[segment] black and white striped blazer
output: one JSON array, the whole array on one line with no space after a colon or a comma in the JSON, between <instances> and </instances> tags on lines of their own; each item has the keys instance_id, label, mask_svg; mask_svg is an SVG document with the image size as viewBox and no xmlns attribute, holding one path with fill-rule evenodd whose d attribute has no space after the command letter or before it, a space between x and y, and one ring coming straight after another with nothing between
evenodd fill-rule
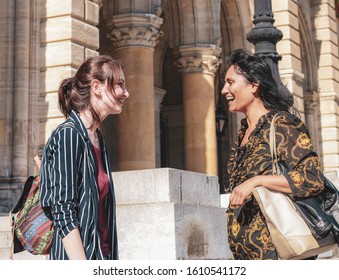
<instances>
[{"instance_id":1,"label":"black and white striped blazer","mask_svg":"<svg viewBox=\"0 0 339 280\"><path fill-rule=\"evenodd\" d=\"M43 151L40 173L40 181L41 187L40 202L43 207L50 207L53 217L55 229L52 247L50 253L50 259L57 260L64 260L68 258L63 245L62 240L69 232L78 226L87 258L88 260L103 259L100 243L98 224L98 200L99 196L98 187L96 176L96 168L91 145L86 128L76 113L72 111L70 117L53 131ZM106 207L108 215L109 234L111 247L111 259L118 259L118 247L116 225L116 216L114 188L106 148L102 137L100 136L100 144L102 152L103 165L109 178L110 187L110 191L106 201Z\"/></svg>"}]
</instances>

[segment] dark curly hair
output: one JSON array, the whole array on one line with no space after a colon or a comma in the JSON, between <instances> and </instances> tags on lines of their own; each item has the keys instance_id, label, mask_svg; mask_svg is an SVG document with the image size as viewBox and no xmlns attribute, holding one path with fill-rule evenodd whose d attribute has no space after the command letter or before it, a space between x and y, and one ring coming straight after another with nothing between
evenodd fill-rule
<instances>
[{"instance_id":1,"label":"dark curly hair","mask_svg":"<svg viewBox=\"0 0 339 280\"><path fill-rule=\"evenodd\" d=\"M282 85L281 84L282 88L278 86L277 82L273 76L272 71L270 67L263 59L256 55L248 52L242 49L238 49L231 52L228 57L227 64L227 70L231 65L235 65L235 71L242 75L251 83L255 83L259 85L259 95L263 102L266 109L271 110L294 112L295 110L293 107L294 102L293 95L289 92L287 88Z\"/></svg>"}]
</instances>

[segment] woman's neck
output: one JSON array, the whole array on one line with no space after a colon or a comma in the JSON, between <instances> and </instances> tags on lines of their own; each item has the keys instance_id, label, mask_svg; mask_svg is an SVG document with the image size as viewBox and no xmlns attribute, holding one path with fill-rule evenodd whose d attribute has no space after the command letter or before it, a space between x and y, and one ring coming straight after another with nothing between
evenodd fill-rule
<instances>
[{"instance_id":1,"label":"woman's neck","mask_svg":"<svg viewBox=\"0 0 339 280\"><path fill-rule=\"evenodd\" d=\"M79 116L89 133L95 133L98 127L98 124L94 123L93 117L91 113L87 110L80 112Z\"/></svg>"},{"instance_id":2,"label":"woman's neck","mask_svg":"<svg viewBox=\"0 0 339 280\"><path fill-rule=\"evenodd\" d=\"M247 121L248 127L253 129L256 125L261 117L269 112L270 111L265 108L264 107L262 108L258 108L257 110L253 110L250 112L246 114Z\"/></svg>"},{"instance_id":3,"label":"woman's neck","mask_svg":"<svg viewBox=\"0 0 339 280\"><path fill-rule=\"evenodd\" d=\"M93 146L100 147L99 139L98 135L96 131L98 127L98 124L94 123L92 115L89 111L82 111L79 115L80 118L84 124L87 130L88 135Z\"/></svg>"}]
</instances>

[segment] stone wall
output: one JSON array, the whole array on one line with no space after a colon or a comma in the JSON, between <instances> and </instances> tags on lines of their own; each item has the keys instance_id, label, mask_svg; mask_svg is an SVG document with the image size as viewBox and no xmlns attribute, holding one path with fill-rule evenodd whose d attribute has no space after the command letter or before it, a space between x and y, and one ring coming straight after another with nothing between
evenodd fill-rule
<instances>
[{"instance_id":1,"label":"stone wall","mask_svg":"<svg viewBox=\"0 0 339 280\"><path fill-rule=\"evenodd\" d=\"M114 178L117 208L117 218L120 259L131 260L164 260L187 259L230 259L231 255L227 243L227 237L225 213L227 209L220 206L219 186L217 177L186 171L165 168L136 171L117 172L113 173ZM8 259L11 240L11 235L8 217L0 217L0 259ZM14 259L44 259L44 256L33 256L24 252L14 255Z\"/></svg>"}]
</instances>

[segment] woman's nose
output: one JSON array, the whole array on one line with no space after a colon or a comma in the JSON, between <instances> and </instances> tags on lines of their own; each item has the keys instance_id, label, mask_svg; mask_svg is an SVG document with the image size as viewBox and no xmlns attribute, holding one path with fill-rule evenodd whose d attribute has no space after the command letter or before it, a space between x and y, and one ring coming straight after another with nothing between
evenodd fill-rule
<instances>
[{"instance_id":1,"label":"woman's nose","mask_svg":"<svg viewBox=\"0 0 339 280\"><path fill-rule=\"evenodd\" d=\"M227 87L227 83L225 83L221 91L222 96L223 95L227 95L228 91L229 92Z\"/></svg>"},{"instance_id":2,"label":"woman's nose","mask_svg":"<svg viewBox=\"0 0 339 280\"><path fill-rule=\"evenodd\" d=\"M130 94L129 93L127 89L125 89L124 94L125 98L128 98Z\"/></svg>"}]
</instances>

